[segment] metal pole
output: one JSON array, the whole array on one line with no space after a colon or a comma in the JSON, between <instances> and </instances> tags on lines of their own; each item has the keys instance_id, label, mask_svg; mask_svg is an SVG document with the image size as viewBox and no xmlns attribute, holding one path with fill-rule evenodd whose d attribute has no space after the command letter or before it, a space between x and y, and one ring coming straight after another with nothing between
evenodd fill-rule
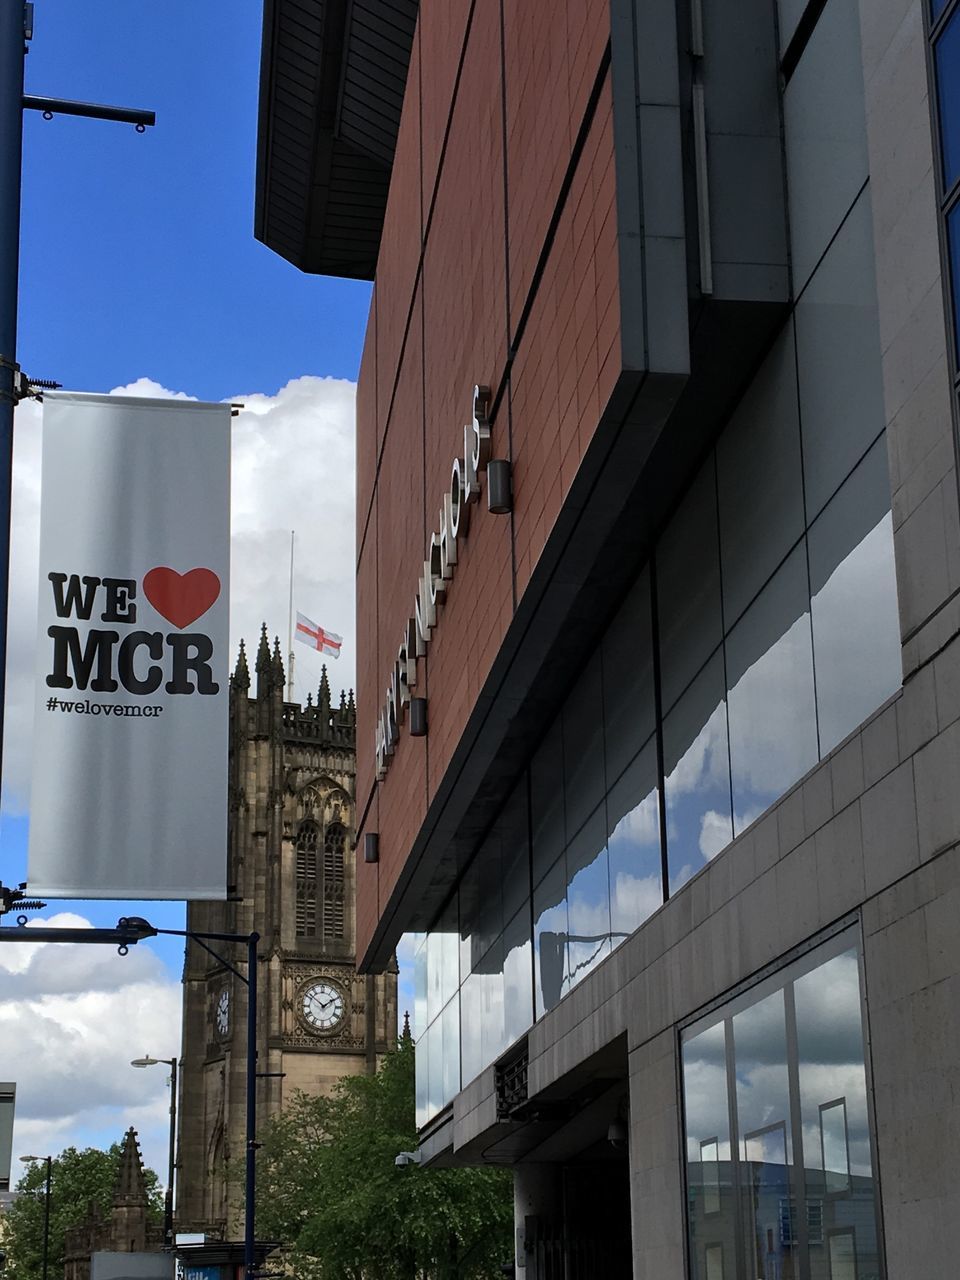
<instances>
[{"instance_id":1,"label":"metal pole","mask_svg":"<svg viewBox=\"0 0 960 1280\"><path fill-rule=\"evenodd\" d=\"M254 1248L255 1244L256 1110L256 1098L257 1076L256 1072L257 1052L256 1032L257 1024L257 976L259 934L253 931L248 938L247 975L247 1000L246 1122L245 1214L244 1263L246 1280L252 1280L255 1269Z\"/></svg>"},{"instance_id":2,"label":"metal pole","mask_svg":"<svg viewBox=\"0 0 960 1280\"><path fill-rule=\"evenodd\" d=\"M164 1239L166 1249L172 1250L175 1245L173 1216L174 1212L174 1183L176 1163L175 1155L176 1143L177 1084L178 1064L175 1057L170 1063L171 1069L170 1092L170 1128L168 1162L168 1177L165 1202Z\"/></svg>"},{"instance_id":3,"label":"metal pole","mask_svg":"<svg viewBox=\"0 0 960 1280\"><path fill-rule=\"evenodd\" d=\"M0 5L0 738L2 742L6 655L14 405L16 382L16 348L19 260L22 146L22 101L24 77L25 8L21 0L4 0Z\"/></svg>"},{"instance_id":4,"label":"metal pole","mask_svg":"<svg viewBox=\"0 0 960 1280\"><path fill-rule=\"evenodd\" d=\"M42 1273L42 1280L48 1280L51 1192L52 1164L52 1156L46 1156L46 1186L44 1216L43 1256Z\"/></svg>"},{"instance_id":5,"label":"metal pole","mask_svg":"<svg viewBox=\"0 0 960 1280\"><path fill-rule=\"evenodd\" d=\"M294 696L294 662L293 639L293 610L294 588L294 548L295 532L291 530L289 590L288 621L288 660L289 664L287 702L293 702Z\"/></svg>"}]
</instances>

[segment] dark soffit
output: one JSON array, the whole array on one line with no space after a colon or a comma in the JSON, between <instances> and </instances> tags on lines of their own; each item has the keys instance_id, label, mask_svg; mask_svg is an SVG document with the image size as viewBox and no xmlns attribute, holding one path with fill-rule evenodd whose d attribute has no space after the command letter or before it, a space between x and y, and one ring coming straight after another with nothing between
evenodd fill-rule
<instances>
[{"instance_id":1,"label":"dark soffit","mask_svg":"<svg viewBox=\"0 0 960 1280\"><path fill-rule=\"evenodd\" d=\"M265 0L261 59L254 236L304 272L372 280L376 266L419 0Z\"/></svg>"}]
</instances>

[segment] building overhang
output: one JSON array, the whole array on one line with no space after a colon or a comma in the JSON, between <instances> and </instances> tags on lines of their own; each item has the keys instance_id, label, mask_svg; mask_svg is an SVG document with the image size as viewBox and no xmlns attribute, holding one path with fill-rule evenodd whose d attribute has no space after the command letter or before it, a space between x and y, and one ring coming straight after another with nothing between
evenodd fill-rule
<instances>
[{"instance_id":1,"label":"building overhang","mask_svg":"<svg viewBox=\"0 0 960 1280\"><path fill-rule=\"evenodd\" d=\"M370 280L374 278L419 0L265 0L261 61L255 207L255 237L304 272Z\"/></svg>"}]
</instances>

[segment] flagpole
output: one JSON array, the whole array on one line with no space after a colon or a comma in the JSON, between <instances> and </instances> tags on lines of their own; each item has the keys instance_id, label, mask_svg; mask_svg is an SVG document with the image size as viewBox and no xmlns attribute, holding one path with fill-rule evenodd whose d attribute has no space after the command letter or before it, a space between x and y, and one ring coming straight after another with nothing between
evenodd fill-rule
<instances>
[{"instance_id":1,"label":"flagpole","mask_svg":"<svg viewBox=\"0 0 960 1280\"><path fill-rule=\"evenodd\" d=\"M290 549L289 605L288 614L288 650L289 654L288 667L288 674L287 701L292 703L294 699L294 662L293 639L293 600L294 578L294 550L295 532L291 530Z\"/></svg>"}]
</instances>

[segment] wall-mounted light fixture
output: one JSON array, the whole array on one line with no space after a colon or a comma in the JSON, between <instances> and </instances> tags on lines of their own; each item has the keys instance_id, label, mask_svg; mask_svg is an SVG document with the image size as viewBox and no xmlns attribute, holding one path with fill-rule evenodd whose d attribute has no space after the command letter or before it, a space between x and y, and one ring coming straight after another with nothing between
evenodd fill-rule
<instances>
[{"instance_id":1,"label":"wall-mounted light fixture","mask_svg":"<svg viewBox=\"0 0 960 1280\"><path fill-rule=\"evenodd\" d=\"M492 514L505 514L510 512L512 508L512 488L511 465L510 461L506 459L491 459L487 465L487 487L488 509Z\"/></svg>"},{"instance_id":2,"label":"wall-mounted light fixture","mask_svg":"<svg viewBox=\"0 0 960 1280\"><path fill-rule=\"evenodd\" d=\"M411 697L409 706L410 716L410 734L414 737L426 736L427 732L427 699L423 697Z\"/></svg>"},{"instance_id":3,"label":"wall-mounted light fixture","mask_svg":"<svg viewBox=\"0 0 960 1280\"><path fill-rule=\"evenodd\" d=\"M364 836L364 859L365 863L379 863L379 838L378 833L366 833Z\"/></svg>"}]
</instances>

